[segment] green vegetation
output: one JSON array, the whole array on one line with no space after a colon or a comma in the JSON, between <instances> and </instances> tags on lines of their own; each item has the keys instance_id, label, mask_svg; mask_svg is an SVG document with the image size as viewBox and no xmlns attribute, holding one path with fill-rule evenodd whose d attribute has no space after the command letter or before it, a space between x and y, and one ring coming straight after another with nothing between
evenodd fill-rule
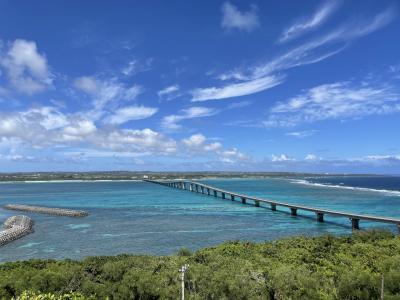
<instances>
[{"instance_id":1,"label":"green vegetation","mask_svg":"<svg viewBox=\"0 0 400 300\"><path fill-rule=\"evenodd\" d=\"M16 298L13 298L13 300L65 300L94 300L97 298L93 297L86 297L81 294L77 293L68 293L60 295L58 295L50 293L42 294L30 291L26 291Z\"/></svg>"},{"instance_id":2,"label":"green vegetation","mask_svg":"<svg viewBox=\"0 0 400 300\"><path fill-rule=\"evenodd\" d=\"M32 293L52 293L48 295L39 296L35 299L83 299L80 295L104 299L178 299L180 286L178 269L185 263L190 264L186 280L186 299L365 299L380 299L381 276L384 276L384 300L400 299L400 237L385 231L361 231L350 236L297 237L264 243L232 242L226 243L192 253L186 249L181 249L178 256L142 256L122 255L111 257L90 257L82 261L71 261L35 260L7 263L0 265L0 298L8 299L19 296L25 291ZM59 296L71 293L63 298Z\"/></svg>"},{"instance_id":3,"label":"green vegetation","mask_svg":"<svg viewBox=\"0 0 400 300\"><path fill-rule=\"evenodd\" d=\"M141 180L148 177L156 180L159 179L167 179L167 180L180 178L187 179L218 178L270 178L274 177L301 178L307 176L322 175L320 174L282 172L152 172L142 171L138 172L124 171L105 171L101 172L32 172L10 173L0 173L0 181L40 181L63 180ZM355 174L352 175L340 174L331 175L334 176L354 176ZM370 176L372 175L358 174L356 176ZM332 176L330 175L324 174L324 176Z\"/></svg>"}]
</instances>

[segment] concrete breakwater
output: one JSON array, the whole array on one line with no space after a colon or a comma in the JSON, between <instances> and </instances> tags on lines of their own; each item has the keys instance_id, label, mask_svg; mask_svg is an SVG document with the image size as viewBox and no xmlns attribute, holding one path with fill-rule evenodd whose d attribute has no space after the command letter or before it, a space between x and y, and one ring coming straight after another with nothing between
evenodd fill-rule
<instances>
[{"instance_id":1,"label":"concrete breakwater","mask_svg":"<svg viewBox=\"0 0 400 300\"><path fill-rule=\"evenodd\" d=\"M16 215L18 216L13 216L9 218L5 221L4 226L5 230L0 232L0 246L4 245L10 242L20 238L28 234L33 232L34 221L30 218L26 216L22 215Z\"/></svg>"},{"instance_id":2,"label":"concrete breakwater","mask_svg":"<svg viewBox=\"0 0 400 300\"><path fill-rule=\"evenodd\" d=\"M79 217L83 217L88 215L87 211L77 210L63 209L59 208L45 207L26 205L16 204L8 204L4 206L5 209L21 211L32 212L41 213L60 216Z\"/></svg>"}]
</instances>

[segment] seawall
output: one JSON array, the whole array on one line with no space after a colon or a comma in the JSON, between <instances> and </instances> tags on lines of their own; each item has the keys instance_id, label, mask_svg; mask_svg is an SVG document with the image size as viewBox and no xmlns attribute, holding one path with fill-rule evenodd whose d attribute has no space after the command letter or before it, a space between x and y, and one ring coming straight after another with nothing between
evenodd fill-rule
<instances>
[{"instance_id":1,"label":"seawall","mask_svg":"<svg viewBox=\"0 0 400 300\"><path fill-rule=\"evenodd\" d=\"M13 204L8 204L4 206L5 209L21 211L30 212L42 213L47 214L60 216L79 217L83 217L88 215L89 214L85 211L79 210L75 210L56 208L49 207L33 206L29 205Z\"/></svg>"},{"instance_id":2,"label":"seawall","mask_svg":"<svg viewBox=\"0 0 400 300\"><path fill-rule=\"evenodd\" d=\"M4 226L5 230L0 232L0 246L4 245L10 242L20 238L24 236L33 232L34 221L30 218L26 216L22 215L16 215L18 216L13 216L9 218L5 221Z\"/></svg>"}]
</instances>

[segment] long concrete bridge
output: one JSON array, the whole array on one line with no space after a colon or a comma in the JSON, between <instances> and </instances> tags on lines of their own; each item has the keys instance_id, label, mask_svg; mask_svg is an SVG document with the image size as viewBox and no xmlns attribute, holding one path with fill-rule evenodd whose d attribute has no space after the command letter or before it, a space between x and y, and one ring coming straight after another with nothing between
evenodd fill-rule
<instances>
[{"instance_id":1,"label":"long concrete bridge","mask_svg":"<svg viewBox=\"0 0 400 300\"><path fill-rule=\"evenodd\" d=\"M378 216L356 214L338 211L317 208L287 203L273 200L250 196L229 191L218 188L201 183L185 180L173 180L169 181L151 180L144 180L144 181L170 187L203 194L210 196L219 197L223 199L229 199L233 201L238 200L245 204L249 201L257 207L260 207L260 203L264 203L270 205L271 210L276 211L278 206L279 207L289 208L292 216L296 216L298 212L302 210L305 211L314 212L316 216L316 220L319 222L324 222L324 215L330 215L338 217L344 217L350 220L352 229L360 229L359 224L360 220L373 221L373 222L388 223L397 225L398 230L400 231L400 219Z\"/></svg>"}]
</instances>

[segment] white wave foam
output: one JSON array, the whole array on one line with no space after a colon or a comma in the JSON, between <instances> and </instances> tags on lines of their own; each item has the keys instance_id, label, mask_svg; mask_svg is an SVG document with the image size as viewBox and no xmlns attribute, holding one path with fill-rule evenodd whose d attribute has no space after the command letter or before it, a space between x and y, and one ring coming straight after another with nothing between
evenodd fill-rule
<instances>
[{"instance_id":1,"label":"white wave foam","mask_svg":"<svg viewBox=\"0 0 400 300\"><path fill-rule=\"evenodd\" d=\"M389 195L400 196L400 191L393 190L377 189L368 188L360 187L354 187L342 185L325 184L319 183L315 183L305 180L293 179L289 180L294 183L306 185L311 186L329 188L336 188L343 189L360 191L369 192L383 193L387 195Z\"/></svg>"}]
</instances>

